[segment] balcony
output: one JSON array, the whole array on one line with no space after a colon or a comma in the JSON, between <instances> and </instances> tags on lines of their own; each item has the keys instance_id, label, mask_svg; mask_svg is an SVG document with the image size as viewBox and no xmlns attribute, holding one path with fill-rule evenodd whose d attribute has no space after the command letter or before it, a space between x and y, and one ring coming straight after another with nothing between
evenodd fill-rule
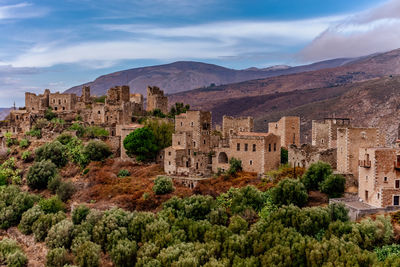
<instances>
[{"instance_id":1,"label":"balcony","mask_svg":"<svg viewBox=\"0 0 400 267\"><path fill-rule=\"evenodd\" d=\"M398 170L400 170L400 161L394 161L394 168Z\"/></svg>"},{"instance_id":2,"label":"balcony","mask_svg":"<svg viewBox=\"0 0 400 267\"><path fill-rule=\"evenodd\" d=\"M371 167L371 161L369 160L359 160L359 165L360 167L369 168Z\"/></svg>"}]
</instances>

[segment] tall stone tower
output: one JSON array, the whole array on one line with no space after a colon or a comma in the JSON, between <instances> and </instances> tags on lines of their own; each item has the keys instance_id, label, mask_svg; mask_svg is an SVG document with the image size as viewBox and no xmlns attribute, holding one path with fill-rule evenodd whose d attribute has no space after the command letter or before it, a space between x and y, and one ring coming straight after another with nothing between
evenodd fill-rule
<instances>
[{"instance_id":1,"label":"tall stone tower","mask_svg":"<svg viewBox=\"0 0 400 267\"><path fill-rule=\"evenodd\" d=\"M147 89L147 106L146 110L150 112L151 111L153 111L157 109L161 110L164 114L168 113L168 99L165 95L164 97L164 93L159 87L153 86L148 86Z\"/></svg>"},{"instance_id":2,"label":"tall stone tower","mask_svg":"<svg viewBox=\"0 0 400 267\"><path fill-rule=\"evenodd\" d=\"M90 86L83 86L82 89L81 101L85 103L89 103L90 101L91 95Z\"/></svg>"}]
</instances>

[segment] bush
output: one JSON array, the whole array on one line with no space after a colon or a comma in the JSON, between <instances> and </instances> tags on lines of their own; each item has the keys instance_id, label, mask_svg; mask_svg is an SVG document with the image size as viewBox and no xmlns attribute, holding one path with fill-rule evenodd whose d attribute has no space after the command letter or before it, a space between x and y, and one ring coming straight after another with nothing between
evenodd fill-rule
<instances>
[{"instance_id":1,"label":"bush","mask_svg":"<svg viewBox=\"0 0 400 267\"><path fill-rule=\"evenodd\" d=\"M51 193L55 194L57 190L60 186L62 182L62 181L61 177L57 175L58 176L56 176L50 180L48 181L47 188L48 189L52 192Z\"/></svg>"},{"instance_id":2,"label":"bush","mask_svg":"<svg viewBox=\"0 0 400 267\"><path fill-rule=\"evenodd\" d=\"M241 171L242 169L242 164L241 160L239 160L235 158L231 158L229 162L230 166L228 170L227 169L227 174L231 176L235 176L237 172Z\"/></svg>"},{"instance_id":3,"label":"bush","mask_svg":"<svg viewBox=\"0 0 400 267\"><path fill-rule=\"evenodd\" d=\"M75 225L81 224L81 222L85 220L90 211L90 210L87 206L83 205L79 205L79 206L75 208L72 212L72 220Z\"/></svg>"},{"instance_id":4,"label":"bush","mask_svg":"<svg viewBox=\"0 0 400 267\"><path fill-rule=\"evenodd\" d=\"M23 213L21 220L18 227L21 232L26 235L28 235L32 233L32 226L36 220L38 220L39 217L44 214L44 213L41 208L37 205L36 205Z\"/></svg>"},{"instance_id":5,"label":"bush","mask_svg":"<svg viewBox=\"0 0 400 267\"><path fill-rule=\"evenodd\" d=\"M74 138L74 136L69 133L63 133L59 135L56 140L60 142L62 145L66 145L70 143Z\"/></svg>"},{"instance_id":6,"label":"bush","mask_svg":"<svg viewBox=\"0 0 400 267\"><path fill-rule=\"evenodd\" d=\"M77 264L81 267L95 267L100 266L100 246L92 242L88 241L81 245L77 251L76 260Z\"/></svg>"},{"instance_id":7,"label":"bush","mask_svg":"<svg viewBox=\"0 0 400 267\"><path fill-rule=\"evenodd\" d=\"M101 141L90 141L87 146L83 149L83 153L86 158L90 161L102 161L112 155L112 153L108 145Z\"/></svg>"},{"instance_id":8,"label":"bush","mask_svg":"<svg viewBox=\"0 0 400 267\"><path fill-rule=\"evenodd\" d=\"M124 139L123 144L127 154L131 157L135 156L138 161L154 160L155 157L160 148L157 145L157 141L153 132L150 128L144 127L135 130L131 133Z\"/></svg>"},{"instance_id":9,"label":"bush","mask_svg":"<svg viewBox=\"0 0 400 267\"><path fill-rule=\"evenodd\" d=\"M26 163L32 161L33 159L31 151L24 151L21 156L21 159Z\"/></svg>"},{"instance_id":10,"label":"bush","mask_svg":"<svg viewBox=\"0 0 400 267\"><path fill-rule=\"evenodd\" d=\"M74 227L74 225L69 219L65 219L56 224L51 227L47 235L46 240L46 245L50 248L60 248L62 247L68 249L70 248L72 240L72 235Z\"/></svg>"},{"instance_id":11,"label":"bush","mask_svg":"<svg viewBox=\"0 0 400 267\"><path fill-rule=\"evenodd\" d=\"M44 214L39 217L34 223L32 226L32 231L35 237L36 242L37 241L44 241L46 237L48 232L51 228L52 226L65 219L66 217L65 213L61 212L59 212L55 214Z\"/></svg>"},{"instance_id":12,"label":"bush","mask_svg":"<svg viewBox=\"0 0 400 267\"><path fill-rule=\"evenodd\" d=\"M103 128L102 127L94 126L90 126L85 129L85 136L89 138L94 138L105 137L109 136L109 132Z\"/></svg>"},{"instance_id":13,"label":"bush","mask_svg":"<svg viewBox=\"0 0 400 267\"><path fill-rule=\"evenodd\" d=\"M173 183L171 178L163 176L158 176L155 181L154 183L153 190L155 193L155 194L159 195L171 193L173 191L174 191Z\"/></svg>"},{"instance_id":14,"label":"bush","mask_svg":"<svg viewBox=\"0 0 400 267\"><path fill-rule=\"evenodd\" d=\"M375 249L375 254L376 252L379 261L384 261L389 257L393 256L400 257L400 245L396 244L391 244L393 245L388 245L381 247Z\"/></svg>"},{"instance_id":15,"label":"bush","mask_svg":"<svg viewBox=\"0 0 400 267\"><path fill-rule=\"evenodd\" d=\"M35 152L35 160L39 162L45 160L49 160L54 163L57 167L62 167L66 165L68 161L66 147L63 145L58 141L53 141L55 142L48 143L38 148Z\"/></svg>"},{"instance_id":16,"label":"bush","mask_svg":"<svg viewBox=\"0 0 400 267\"><path fill-rule=\"evenodd\" d=\"M49 160L44 160L39 162L35 162L30 168L27 175L27 182L29 187L33 189L42 189L46 188L49 181L55 177L57 173L57 169L56 165Z\"/></svg>"},{"instance_id":17,"label":"bush","mask_svg":"<svg viewBox=\"0 0 400 267\"><path fill-rule=\"evenodd\" d=\"M343 195L345 188L346 179L341 175L336 175L332 174L327 177L322 183L320 183L320 191L329 195L329 197L334 198L340 197Z\"/></svg>"},{"instance_id":18,"label":"bush","mask_svg":"<svg viewBox=\"0 0 400 267\"><path fill-rule=\"evenodd\" d=\"M122 169L118 172L118 177L122 178L125 177L130 176L130 172L128 170Z\"/></svg>"},{"instance_id":19,"label":"bush","mask_svg":"<svg viewBox=\"0 0 400 267\"><path fill-rule=\"evenodd\" d=\"M300 207L304 206L307 202L308 197L306 189L304 185L300 181L292 179L285 179L280 181L277 186L271 189L271 197L274 204L278 206L294 204Z\"/></svg>"},{"instance_id":20,"label":"bush","mask_svg":"<svg viewBox=\"0 0 400 267\"><path fill-rule=\"evenodd\" d=\"M0 187L1 185L14 184L20 184L21 182L21 172L16 166L16 161L14 157L10 157L12 158L7 159L4 163L0 165Z\"/></svg>"},{"instance_id":21,"label":"bush","mask_svg":"<svg viewBox=\"0 0 400 267\"><path fill-rule=\"evenodd\" d=\"M26 266L27 262L28 262L26 257L22 250L16 241L8 238L5 238L0 241L0 262L7 263L7 266L16 267L21 267Z\"/></svg>"},{"instance_id":22,"label":"bush","mask_svg":"<svg viewBox=\"0 0 400 267\"><path fill-rule=\"evenodd\" d=\"M21 139L19 143L20 148L25 148L29 147L29 140L25 139Z\"/></svg>"},{"instance_id":23,"label":"bush","mask_svg":"<svg viewBox=\"0 0 400 267\"><path fill-rule=\"evenodd\" d=\"M27 135L38 138L39 140L42 136L42 134L41 129L35 128L35 127L30 130L31 131L26 132L26 136Z\"/></svg>"},{"instance_id":24,"label":"bush","mask_svg":"<svg viewBox=\"0 0 400 267\"><path fill-rule=\"evenodd\" d=\"M302 178L302 181L305 186L307 190L318 190L320 186L320 182L321 184L326 178L332 174L332 170L330 165L327 163L322 162L318 162L310 165L310 166Z\"/></svg>"},{"instance_id":25,"label":"bush","mask_svg":"<svg viewBox=\"0 0 400 267\"><path fill-rule=\"evenodd\" d=\"M126 267L133 266L136 262L137 245L135 241L130 241L126 239L124 240L119 240L118 242L111 251L110 255L113 263L116 267Z\"/></svg>"},{"instance_id":26,"label":"bush","mask_svg":"<svg viewBox=\"0 0 400 267\"><path fill-rule=\"evenodd\" d=\"M52 110L52 108L48 107L50 108L46 109L44 116L46 120L51 121L53 119L57 117L57 116Z\"/></svg>"},{"instance_id":27,"label":"bush","mask_svg":"<svg viewBox=\"0 0 400 267\"><path fill-rule=\"evenodd\" d=\"M247 186L239 189L237 188L231 188L226 192L217 197L217 201L219 205L223 206L230 209L233 214L241 213L248 209L252 209L257 212L259 212L265 204L267 199L267 195L259 190L253 186Z\"/></svg>"},{"instance_id":28,"label":"bush","mask_svg":"<svg viewBox=\"0 0 400 267\"><path fill-rule=\"evenodd\" d=\"M53 198L44 199L40 200L38 204L42 211L46 214L52 213L56 213L60 211L64 211L65 207L64 208L64 203L56 196L51 197Z\"/></svg>"},{"instance_id":29,"label":"bush","mask_svg":"<svg viewBox=\"0 0 400 267\"><path fill-rule=\"evenodd\" d=\"M49 267L62 267L66 266L70 262L67 251L65 248L63 248L59 247L61 248L56 248L49 250L47 255L46 258L46 266Z\"/></svg>"},{"instance_id":30,"label":"bush","mask_svg":"<svg viewBox=\"0 0 400 267\"><path fill-rule=\"evenodd\" d=\"M64 202L68 201L73 195L76 191L76 189L73 183L71 182L62 182L59 186L56 191L56 193L60 199Z\"/></svg>"}]
</instances>

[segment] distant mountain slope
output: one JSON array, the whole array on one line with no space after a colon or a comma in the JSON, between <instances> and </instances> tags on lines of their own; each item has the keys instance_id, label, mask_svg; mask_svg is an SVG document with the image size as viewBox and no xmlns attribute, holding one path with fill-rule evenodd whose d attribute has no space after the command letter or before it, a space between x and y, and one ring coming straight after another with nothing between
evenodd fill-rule
<instances>
[{"instance_id":1,"label":"distant mountain slope","mask_svg":"<svg viewBox=\"0 0 400 267\"><path fill-rule=\"evenodd\" d=\"M5 119L9 114L9 112L10 112L12 108L0 108L0 121Z\"/></svg>"},{"instance_id":2,"label":"distant mountain slope","mask_svg":"<svg viewBox=\"0 0 400 267\"><path fill-rule=\"evenodd\" d=\"M263 69L251 68L244 70L238 70L230 69L215 65L196 62L182 61L169 64L125 70L98 77L95 81L84 84L91 86L92 93L96 95L104 95L109 88L118 85L130 85L131 91L145 94L147 85L153 85L158 86L164 90L167 94L175 93L203 87L213 84L217 85L235 83L250 80L315 70L347 64L355 59L335 59L298 67L280 66L275 66ZM78 85L67 90L66 92L81 94L82 85Z\"/></svg>"},{"instance_id":3,"label":"distant mountain slope","mask_svg":"<svg viewBox=\"0 0 400 267\"><path fill-rule=\"evenodd\" d=\"M238 83L202 88L180 93L174 94L169 97L170 103L180 102L184 102L191 105L193 109L210 110L214 112L213 117L217 122L220 118L219 114L229 113L232 115L242 114L245 106L251 107L247 113L252 114L258 114L267 112L266 105L261 99L271 98L275 93L277 98L280 93L313 89L335 87L356 82L364 81L388 75L395 75L400 74L400 49L388 52L372 55L347 62L343 62L341 66L293 74L248 81ZM317 93L319 98L324 97L324 93ZM291 107L287 103L285 106ZM298 95L303 94L299 91ZM273 105L279 108L279 105Z\"/></svg>"}]
</instances>

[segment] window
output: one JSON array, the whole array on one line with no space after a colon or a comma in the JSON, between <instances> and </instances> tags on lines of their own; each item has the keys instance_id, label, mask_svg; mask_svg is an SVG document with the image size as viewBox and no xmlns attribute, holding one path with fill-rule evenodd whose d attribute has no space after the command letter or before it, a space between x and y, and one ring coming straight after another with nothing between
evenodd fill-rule
<instances>
[{"instance_id":1,"label":"window","mask_svg":"<svg viewBox=\"0 0 400 267\"><path fill-rule=\"evenodd\" d=\"M237 143L237 151L240 151L240 143Z\"/></svg>"},{"instance_id":2,"label":"window","mask_svg":"<svg viewBox=\"0 0 400 267\"><path fill-rule=\"evenodd\" d=\"M62 107L63 110L65 110L65 107Z\"/></svg>"},{"instance_id":3,"label":"window","mask_svg":"<svg viewBox=\"0 0 400 267\"><path fill-rule=\"evenodd\" d=\"M366 176L366 182L368 180L368 176Z\"/></svg>"},{"instance_id":4,"label":"window","mask_svg":"<svg viewBox=\"0 0 400 267\"><path fill-rule=\"evenodd\" d=\"M324 144L324 139L321 139L321 144Z\"/></svg>"},{"instance_id":5,"label":"window","mask_svg":"<svg viewBox=\"0 0 400 267\"><path fill-rule=\"evenodd\" d=\"M377 199L380 199L380 193L377 194Z\"/></svg>"},{"instance_id":6,"label":"window","mask_svg":"<svg viewBox=\"0 0 400 267\"><path fill-rule=\"evenodd\" d=\"M274 143L274 151L276 151L276 143Z\"/></svg>"},{"instance_id":7,"label":"window","mask_svg":"<svg viewBox=\"0 0 400 267\"><path fill-rule=\"evenodd\" d=\"M168 155L171 156L171 152L168 152Z\"/></svg>"},{"instance_id":8,"label":"window","mask_svg":"<svg viewBox=\"0 0 400 267\"><path fill-rule=\"evenodd\" d=\"M191 150L189 148L188 151L188 155L190 155Z\"/></svg>"},{"instance_id":9,"label":"window","mask_svg":"<svg viewBox=\"0 0 400 267\"><path fill-rule=\"evenodd\" d=\"M193 145L195 148L196 146L196 142L194 140Z\"/></svg>"},{"instance_id":10,"label":"window","mask_svg":"<svg viewBox=\"0 0 400 267\"><path fill-rule=\"evenodd\" d=\"M399 196L394 196L393 199L393 205L395 206L399 206L400 198Z\"/></svg>"},{"instance_id":11,"label":"window","mask_svg":"<svg viewBox=\"0 0 400 267\"><path fill-rule=\"evenodd\" d=\"M368 191L366 189L365 194L365 200L368 201Z\"/></svg>"},{"instance_id":12,"label":"window","mask_svg":"<svg viewBox=\"0 0 400 267\"><path fill-rule=\"evenodd\" d=\"M193 127L194 126L194 122L191 122L191 126Z\"/></svg>"},{"instance_id":13,"label":"window","mask_svg":"<svg viewBox=\"0 0 400 267\"><path fill-rule=\"evenodd\" d=\"M181 144L179 140L178 143L179 146Z\"/></svg>"},{"instance_id":14,"label":"window","mask_svg":"<svg viewBox=\"0 0 400 267\"><path fill-rule=\"evenodd\" d=\"M247 151L248 151L248 144L245 144L244 150Z\"/></svg>"},{"instance_id":15,"label":"window","mask_svg":"<svg viewBox=\"0 0 400 267\"><path fill-rule=\"evenodd\" d=\"M61 104L61 100L59 99L58 103Z\"/></svg>"},{"instance_id":16,"label":"window","mask_svg":"<svg viewBox=\"0 0 400 267\"><path fill-rule=\"evenodd\" d=\"M169 165L171 165L171 162L169 160Z\"/></svg>"},{"instance_id":17,"label":"window","mask_svg":"<svg viewBox=\"0 0 400 267\"><path fill-rule=\"evenodd\" d=\"M400 180L395 180L395 187L396 189L400 188Z\"/></svg>"},{"instance_id":18,"label":"window","mask_svg":"<svg viewBox=\"0 0 400 267\"><path fill-rule=\"evenodd\" d=\"M384 177L384 182L387 183L388 179L387 177Z\"/></svg>"},{"instance_id":19,"label":"window","mask_svg":"<svg viewBox=\"0 0 400 267\"><path fill-rule=\"evenodd\" d=\"M206 140L204 138L203 143L204 144L206 144Z\"/></svg>"},{"instance_id":20,"label":"window","mask_svg":"<svg viewBox=\"0 0 400 267\"><path fill-rule=\"evenodd\" d=\"M101 114L100 110L99 109L98 114Z\"/></svg>"},{"instance_id":21,"label":"window","mask_svg":"<svg viewBox=\"0 0 400 267\"><path fill-rule=\"evenodd\" d=\"M253 165L253 161L251 159L249 163L251 165Z\"/></svg>"},{"instance_id":22,"label":"window","mask_svg":"<svg viewBox=\"0 0 400 267\"><path fill-rule=\"evenodd\" d=\"M271 144L269 144L269 146L268 151L271 152Z\"/></svg>"},{"instance_id":23,"label":"window","mask_svg":"<svg viewBox=\"0 0 400 267\"><path fill-rule=\"evenodd\" d=\"M257 151L256 150L256 144L253 144L253 152Z\"/></svg>"},{"instance_id":24,"label":"window","mask_svg":"<svg viewBox=\"0 0 400 267\"><path fill-rule=\"evenodd\" d=\"M183 122L180 122L180 126L183 126Z\"/></svg>"}]
</instances>

